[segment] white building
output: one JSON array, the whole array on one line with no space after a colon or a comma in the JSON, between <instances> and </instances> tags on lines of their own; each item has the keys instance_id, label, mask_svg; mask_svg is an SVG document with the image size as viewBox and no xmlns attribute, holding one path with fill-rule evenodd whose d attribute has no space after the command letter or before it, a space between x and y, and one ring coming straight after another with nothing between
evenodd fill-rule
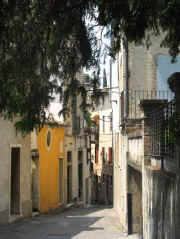
<instances>
[{"instance_id":1,"label":"white building","mask_svg":"<svg viewBox=\"0 0 180 239\"><path fill-rule=\"evenodd\" d=\"M7 223L24 217L28 217L32 215L31 185L31 160L30 135L23 137L19 132L18 135L12 122L5 120L4 121L1 117L0 122L0 170L0 223Z\"/></svg>"}]
</instances>

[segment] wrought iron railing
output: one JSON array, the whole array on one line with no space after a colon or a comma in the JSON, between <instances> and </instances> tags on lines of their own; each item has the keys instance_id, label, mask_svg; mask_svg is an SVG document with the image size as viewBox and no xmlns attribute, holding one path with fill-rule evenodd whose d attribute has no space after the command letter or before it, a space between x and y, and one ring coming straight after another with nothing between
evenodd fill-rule
<instances>
[{"instance_id":1,"label":"wrought iron railing","mask_svg":"<svg viewBox=\"0 0 180 239\"><path fill-rule=\"evenodd\" d=\"M127 91L122 91L120 96L121 108L121 122L122 122L127 119L139 119L143 117L143 113L141 109L140 108L140 101L145 99L148 100L157 99L170 101L172 100L174 96L172 92L168 91L164 91L148 90L129 90Z\"/></svg>"},{"instance_id":2,"label":"wrought iron railing","mask_svg":"<svg viewBox=\"0 0 180 239\"><path fill-rule=\"evenodd\" d=\"M169 158L174 158L175 150L175 136L174 131L176 116L175 103L176 102L172 101L164 105L152 112L150 117L149 120L150 127L151 141L151 156L156 159L160 158L164 158L166 156Z\"/></svg>"}]
</instances>

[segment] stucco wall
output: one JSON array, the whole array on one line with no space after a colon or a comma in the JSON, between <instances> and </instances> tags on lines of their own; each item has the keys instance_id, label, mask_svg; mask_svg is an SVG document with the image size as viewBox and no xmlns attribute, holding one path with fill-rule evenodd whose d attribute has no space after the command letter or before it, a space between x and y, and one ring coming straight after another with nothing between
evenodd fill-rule
<instances>
[{"instance_id":1,"label":"stucco wall","mask_svg":"<svg viewBox=\"0 0 180 239\"><path fill-rule=\"evenodd\" d=\"M78 196L78 172L77 165L78 167L77 162L77 155L75 149L75 137L72 136L72 137L68 135L68 137L65 133L65 157L67 161L67 152L70 151L72 156L72 199L77 198ZM66 185L67 183L67 176L66 178Z\"/></svg>"},{"instance_id":2,"label":"stucco wall","mask_svg":"<svg viewBox=\"0 0 180 239\"><path fill-rule=\"evenodd\" d=\"M38 145L37 144L37 134L38 132L34 129L32 133L31 131L31 150L37 150Z\"/></svg>"},{"instance_id":3,"label":"stucco wall","mask_svg":"<svg viewBox=\"0 0 180 239\"><path fill-rule=\"evenodd\" d=\"M121 231L127 234L128 229L127 226L127 163L126 159L127 149L127 137L122 136L120 132L119 135L119 140L116 142L120 143L114 147L118 147L119 150L117 152L119 156L115 158L114 167L114 178L113 183L114 192L113 201L113 205L116 211L119 215L119 223Z\"/></svg>"},{"instance_id":4,"label":"stucco wall","mask_svg":"<svg viewBox=\"0 0 180 239\"><path fill-rule=\"evenodd\" d=\"M20 203L21 215L17 217L26 217L31 216L32 211L31 192L31 167L30 144L30 136L22 137L21 134L17 134L12 123L13 122L6 121L0 118L0 155L1 153L0 162L0 190L1 194L0 199L0 222L7 222L13 220L10 216L10 186L11 154L11 146L16 145L20 146Z\"/></svg>"},{"instance_id":5,"label":"stucco wall","mask_svg":"<svg viewBox=\"0 0 180 239\"><path fill-rule=\"evenodd\" d=\"M40 210L41 212L45 212L49 210L50 209L57 208L59 205L59 184L61 183L63 187L63 193L64 195L65 193L65 181L64 177L62 182L59 182L59 158L63 158L63 174L65 171L66 167L66 163L64 157L64 129L65 128L61 127L50 128L46 126L42 128L38 135L38 141L39 159L40 181ZM51 135L50 145L48 148L47 141L47 135L49 131ZM63 195L63 201L65 204L65 196Z\"/></svg>"},{"instance_id":6,"label":"stucco wall","mask_svg":"<svg viewBox=\"0 0 180 239\"><path fill-rule=\"evenodd\" d=\"M129 160L141 167L143 158L144 157L143 142L143 138L141 137L137 137L139 138L129 138L128 141L128 160Z\"/></svg>"},{"instance_id":7,"label":"stucco wall","mask_svg":"<svg viewBox=\"0 0 180 239\"><path fill-rule=\"evenodd\" d=\"M78 200L79 185L78 170L78 151L82 151L83 174L83 205L86 206L91 200L90 201L91 195L91 182L90 184L91 179L90 178L89 163L87 163L87 146L85 141L83 125L81 123L81 129L80 134L76 136L72 136L71 132L71 118L68 119L69 124L67 128L66 127L65 140L65 156L67 159L67 152L70 151L72 156L72 200L73 202ZM80 110L79 113L82 117ZM66 180L67 182L67 178L66 176Z\"/></svg>"}]
</instances>

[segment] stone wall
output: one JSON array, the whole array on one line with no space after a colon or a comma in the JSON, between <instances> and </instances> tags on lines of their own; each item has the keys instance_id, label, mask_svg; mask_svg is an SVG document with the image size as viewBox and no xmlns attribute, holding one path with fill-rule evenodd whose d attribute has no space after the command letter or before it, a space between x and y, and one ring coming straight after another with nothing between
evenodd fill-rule
<instances>
[{"instance_id":1,"label":"stone wall","mask_svg":"<svg viewBox=\"0 0 180 239\"><path fill-rule=\"evenodd\" d=\"M130 232L128 233L142 233L143 222L142 213L142 173L129 166L128 167L128 194L131 194L131 205L127 205L131 207L131 213L128 213L130 218L129 219L129 224L133 224L131 226ZM127 209L130 210L130 208Z\"/></svg>"},{"instance_id":2,"label":"stone wall","mask_svg":"<svg viewBox=\"0 0 180 239\"><path fill-rule=\"evenodd\" d=\"M179 233L179 227L180 223L179 214L180 207L178 202L180 193L179 186L179 176L175 177L171 177L161 171L157 170L153 170L149 167L145 167L144 174L143 196L144 220L144 239L152 239L156 238L161 239L167 239L171 238L172 239L179 238L180 234Z\"/></svg>"},{"instance_id":3,"label":"stone wall","mask_svg":"<svg viewBox=\"0 0 180 239\"><path fill-rule=\"evenodd\" d=\"M134 44L130 44L129 47L129 71L130 73L128 83L129 81L129 90L147 90L149 91L154 90L158 90L157 87L158 86L157 81L157 56L160 55L168 55L168 50L164 48L160 48L161 37L153 37L152 40L153 43L147 50L145 46L135 46Z\"/></svg>"},{"instance_id":4,"label":"stone wall","mask_svg":"<svg viewBox=\"0 0 180 239\"><path fill-rule=\"evenodd\" d=\"M133 164L138 165L136 166L140 168L140 170L141 170L143 158L144 158L143 142L143 138L140 136L138 137L132 137L128 138L128 160Z\"/></svg>"},{"instance_id":5,"label":"stone wall","mask_svg":"<svg viewBox=\"0 0 180 239\"><path fill-rule=\"evenodd\" d=\"M122 227L122 231L127 233L128 229L128 224L127 215L128 211L127 202L127 195L128 191L127 180L127 166L128 160L132 161L136 165L140 164L141 160L143 162L140 166L142 173L142 192L146 191L146 194L143 193L142 201L143 207L142 211L143 217L143 225L147 226L146 225L151 222L146 217L147 213L146 202L150 196L152 191L148 190L146 184L147 181L144 175L145 169L151 162L149 153L150 147L150 142L149 127L148 122L143 122L141 132L141 137L134 137L129 138L130 132L128 132L128 125L122 126L122 124L120 128L119 139L118 144L115 140L115 146L117 152L115 156L114 169L114 207L120 216L120 226ZM132 44L129 44L128 61L128 75L126 69L126 64L125 53L123 49L118 55L119 81L119 86L120 92L127 90L125 86L128 86L128 90L137 91L149 91L149 92L158 90L157 77L158 68L157 61L157 55L168 55L167 49L161 48L159 46L161 39L154 37L152 40L153 44L147 49L143 46L136 46ZM136 102L139 106L138 95L129 95L129 102L134 99L133 96L136 97ZM148 233L146 233L144 239L148 238ZM132 123L132 128L136 126L136 125ZM160 190L160 188L153 188L156 190ZM147 183L151 183L150 178ZM126 106L124 104L124 109Z\"/></svg>"},{"instance_id":6,"label":"stone wall","mask_svg":"<svg viewBox=\"0 0 180 239\"><path fill-rule=\"evenodd\" d=\"M118 145L114 146L117 148L118 146L117 154L118 152L118 158L116 155L114 162L114 179L113 183L114 183L113 187L114 191L113 198L113 205L115 209L119 216L119 220L120 230L126 234L128 233L127 213L127 159L126 161L127 155L127 137L121 135L123 134L119 133L118 141L117 139Z\"/></svg>"}]
</instances>

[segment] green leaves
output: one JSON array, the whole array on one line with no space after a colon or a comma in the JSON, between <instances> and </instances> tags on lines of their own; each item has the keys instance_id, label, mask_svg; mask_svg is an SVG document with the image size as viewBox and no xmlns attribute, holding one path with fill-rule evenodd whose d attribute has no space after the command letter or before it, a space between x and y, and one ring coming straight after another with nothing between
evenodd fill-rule
<instances>
[{"instance_id":1,"label":"green leaves","mask_svg":"<svg viewBox=\"0 0 180 239\"><path fill-rule=\"evenodd\" d=\"M175 113L168 119L166 123L165 140L166 145L171 144L176 144L177 140L180 135L180 131L179 114L177 112L173 112Z\"/></svg>"},{"instance_id":2,"label":"green leaves","mask_svg":"<svg viewBox=\"0 0 180 239\"><path fill-rule=\"evenodd\" d=\"M0 114L6 118L11 119L17 116L19 120L16 124L17 129L23 132L29 132L35 127L40 128L45 121L46 116L45 113L52 97L59 87L74 81L76 73L84 66L93 66L95 63L88 33L84 23L85 7L81 0L78 0L74 6L74 1L51 1L43 0L39 1L29 0L17 0L13 1L1 2L0 11L1 24L0 29ZM68 103L68 98L66 95L64 105ZM70 89L67 94L71 95ZM53 79L59 79L54 82ZM63 94L61 90L61 98Z\"/></svg>"},{"instance_id":3,"label":"green leaves","mask_svg":"<svg viewBox=\"0 0 180 239\"><path fill-rule=\"evenodd\" d=\"M12 1L0 1L0 112L2 116L11 119L18 115L19 121L16 125L18 129L28 132L35 127L41 127L45 120L45 112L54 93L65 86L70 88L66 88L65 92L59 91L60 99L63 100L64 112L68 112L68 103L70 98L74 93L72 86L77 86L76 88L83 98L83 110L87 106L86 99L87 95L84 87L78 85L76 77L76 73L81 71L82 67L93 68L98 73L101 45L93 31L93 27L87 27L85 20L87 16L90 21L101 26L107 26L111 25L110 34L113 39L112 49L111 52L114 57L120 49L121 41L125 39L140 45L146 37L150 34L158 35L162 30L164 33L164 38L161 45L168 48L171 55L175 58L179 52L180 40L180 3L176 0L159 0L155 1L149 0L69 0L70 1L62 0L16 0ZM94 76L92 100L97 103L98 98L101 93L96 87L98 86L98 74Z\"/></svg>"}]
</instances>

